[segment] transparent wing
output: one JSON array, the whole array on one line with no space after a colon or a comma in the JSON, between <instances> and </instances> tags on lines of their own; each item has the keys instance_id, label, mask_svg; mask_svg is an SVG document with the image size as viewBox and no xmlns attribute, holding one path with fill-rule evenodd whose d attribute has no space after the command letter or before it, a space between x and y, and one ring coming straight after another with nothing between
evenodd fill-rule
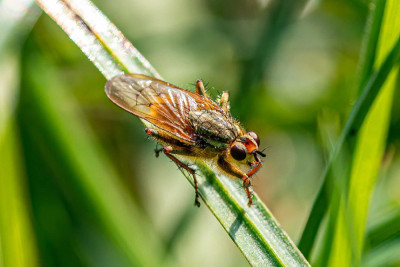
<instances>
[{"instance_id":1,"label":"transparent wing","mask_svg":"<svg viewBox=\"0 0 400 267\"><path fill-rule=\"evenodd\" d=\"M223 113L220 107L210 99L188 90L182 89L158 79L144 75L136 74L124 74L126 75L117 76L108 81L105 87L106 94L117 105L131 113L180 138L192 142L196 142L196 137L195 130L189 119L189 112L199 110L217 110Z\"/></svg>"}]
</instances>

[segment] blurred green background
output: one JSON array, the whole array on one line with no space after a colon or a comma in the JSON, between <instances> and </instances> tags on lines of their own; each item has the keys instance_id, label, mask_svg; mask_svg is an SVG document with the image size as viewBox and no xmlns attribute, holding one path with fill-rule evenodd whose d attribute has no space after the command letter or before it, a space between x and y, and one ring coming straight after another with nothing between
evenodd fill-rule
<instances>
[{"instance_id":1,"label":"blurred green background","mask_svg":"<svg viewBox=\"0 0 400 267\"><path fill-rule=\"evenodd\" d=\"M13 258L23 266L128 266L147 253L173 266L246 266L247 262L204 204L199 210L193 206L194 190L175 166L167 157L154 158L155 142L148 140L138 119L120 109L107 99L104 90L105 79L69 38L47 15L43 14L35 21L40 11L34 7L24 21L12 30L0 52L0 167L1 233L3 262L11 252L28 247ZM168 82L192 90L195 79L202 78L213 96L224 90L231 91L231 113L249 130L257 132L267 155L263 167L254 178L254 189L293 240L298 241L320 182L320 178L328 152L339 134L356 97L357 64L368 12L368 0L310 1L305 4L300 1L237 0L233 1L135 0L98 1L93 1L152 64ZM400 134L399 90L397 89L385 154L369 217L371 226L387 214L398 214L400 202L400 158L398 153ZM123 241L113 229L118 227L143 229L139 239L126 237ZM19 222L15 231L7 231L7 226L13 219ZM133 246L144 252L130 254L127 248ZM303 12L295 19L289 12ZM5 240L16 243L5 247ZM127 245L126 238L134 245Z\"/></svg>"}]
</instances>

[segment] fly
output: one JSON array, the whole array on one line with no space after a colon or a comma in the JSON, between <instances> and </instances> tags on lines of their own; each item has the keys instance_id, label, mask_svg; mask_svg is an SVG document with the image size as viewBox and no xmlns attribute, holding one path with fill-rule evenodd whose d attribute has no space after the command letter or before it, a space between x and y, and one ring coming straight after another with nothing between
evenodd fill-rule
<instances>
[{"instance_id":1,"label":"fly","mask_svg":"<svg viewBox=\"0 0 400 267\"><path fill-rule=\"evenodd\" d=\"M194 170L177 157L188 158L194 160L200 159L210 161L222 172L231 177L241 179L248 198L248 206L252 206L251 177L258 171L261 166L260 156L265 157L265 154L259 151L260 140L255 132L246 132L239 122L230 115L229 93L225 90L215 102L207 94L202 81L197 79L195 92L180 88L161 80L149 76L138 74L124 74L113 78L106 83L105 90L108 97L118 106L148 122L145 132L153 138L161 145L162 149L156 149L156 157L161 151L179 166L187 170L193 176L195 192L195 205L200 207L198 184Z\"/></svg>"}]
</instances>

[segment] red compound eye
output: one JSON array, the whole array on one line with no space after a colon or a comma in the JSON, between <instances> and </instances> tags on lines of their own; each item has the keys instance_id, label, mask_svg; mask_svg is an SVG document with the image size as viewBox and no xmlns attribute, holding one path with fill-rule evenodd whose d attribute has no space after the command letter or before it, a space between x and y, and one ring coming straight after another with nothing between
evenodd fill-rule
<instances>
[{"instance_id":1,"label":"red compound eye","mask_svg":"<svg viewBox=\"0 0 400 267\"><path fill-rule=\"evenodd\" d=\"M256 141L258 147L260 144L260 140L258 136L255 132L248 132L247 134L250 136Z\"/></svg>"},{"instance_id":2,"label":"red compound eye","mask_svg":"<svg viewBox=\"0 0 400 267\"><path fill-rule=\"evenodd\" d=\"M247 150L245 146L243 144L239 143L231 147L230 151L231 155L235 160L240 161L245 159L247 155Z\"/></svg>"}]
</instances>

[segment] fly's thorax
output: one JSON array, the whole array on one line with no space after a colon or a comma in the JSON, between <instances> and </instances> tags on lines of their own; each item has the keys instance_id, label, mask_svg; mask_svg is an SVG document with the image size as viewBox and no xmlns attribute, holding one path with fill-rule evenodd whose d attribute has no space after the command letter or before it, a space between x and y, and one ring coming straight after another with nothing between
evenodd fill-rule
<instances>
[{"instance_id":1,"label":"fly's thorax","mask_svg":"<svg viewBox=\"0 0 400 267\"><path fill-rule=\"evenodd\" d=\"M219 110L198 110L194 111L189 111L189 119L191 124L195 130L196 134L207 140L207 143L217 146L223 145L219 143L230 143L235 140L237 136L241 133L241 128L230 115L223 112Z\"/></svg>"}]
</instances>

